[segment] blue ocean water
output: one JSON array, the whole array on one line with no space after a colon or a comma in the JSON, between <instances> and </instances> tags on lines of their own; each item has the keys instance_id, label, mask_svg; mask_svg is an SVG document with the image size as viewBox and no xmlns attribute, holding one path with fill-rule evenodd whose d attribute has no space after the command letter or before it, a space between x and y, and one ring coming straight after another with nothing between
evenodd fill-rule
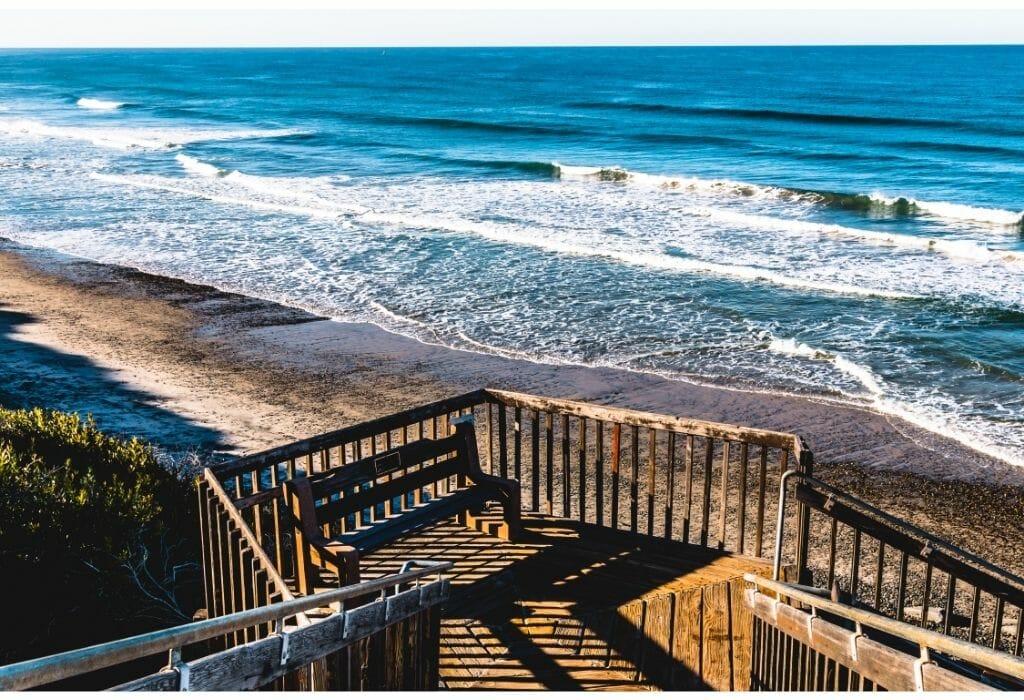
<instances>
[{"instance_id":1,"label":"blue ocean water","mask_svg":"<svg viewBox=\"0 0 1024 700\"><path fill-rule=\"evenodd\" d=\"M348 320L368 321L429 342L551 362L622 366L700 382L809 395L891 414L1023 467L1024 463L1024 47L710 48L0 51L0 236L276 300Z\"/></svg>"}]
</instances>

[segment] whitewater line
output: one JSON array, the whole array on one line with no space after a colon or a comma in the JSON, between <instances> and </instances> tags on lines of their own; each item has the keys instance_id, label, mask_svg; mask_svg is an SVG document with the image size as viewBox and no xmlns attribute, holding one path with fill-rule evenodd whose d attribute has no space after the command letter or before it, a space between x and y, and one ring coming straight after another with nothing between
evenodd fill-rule
<instances>
[{"instance_id":1,"label":"whitewater line","mask_svg":"<svg viewBox=\"0 0 1024 700\"><path fill-rule=\"evenodd\" d=\"M800 235L828 236L854 239L911 250L928 251L939 253L951 258L984 263L998 262L1015 265L1024 264L1024 257L1009 251L992 250L981 242L968 240L953 240L931 237L920 237L907 234L887 233L814 222L786 219L762 215L748 214L707 207L690 207L680 210L685 214L701 217L720 223L734 224Z\"/></svg>"},{"instance_id":2,"label":"whitewater line","mask_svg":"<svg viewBox=\"0 0 1024 700\"><path fill-rule=\"evenodd\" d=\"M356 213L354 208L334 204L316 197L316 204L324 204L323 208L278 203L217 194L166 183L161 181L93 172L91 178L110 183L171 192L230 205L243 206L266 211L275 211L314 218L338 219L343 218L371 223L400 226L470 235L512 245L524 245L568 256L611 259L633 266L688 273L705 274L751 282L764 282L797 289L804 289L848 296L861 296L897 299L924 299L928 297L909 293L792 277L753 266L733 265L681 258L663 253L640 253L610 249L602 249L586 244L575 244L536 237L520 231L510 231L499 227L465 220L369 212ZM230 180L235 172L221 179ZM243 178L252 177L239 174Z\"/></svg>"}]
</instances>

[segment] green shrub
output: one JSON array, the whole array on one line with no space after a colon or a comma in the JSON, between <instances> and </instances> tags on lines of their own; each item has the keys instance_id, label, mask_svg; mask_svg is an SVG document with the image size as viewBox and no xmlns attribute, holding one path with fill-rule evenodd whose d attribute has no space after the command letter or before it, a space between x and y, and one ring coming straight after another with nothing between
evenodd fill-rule
<instances>
[{"instance_id":1,"label":"green shrub","mask_svg":"<svg viewBox=\"0 0 1024 700\"><path fill-rule=\"evenodd\" d=\"M0 635L0 664L130 635L187 620L190 603L182 603L181 574L189 571L193 582L197 579L195 529L189 485L162 468L150 446L136 439L125 441L103 435L90 420L80 420L77 415L44 410L12 411L0 408L0 569L2 573L5 634Z\"/></svg>"}]
</instances>

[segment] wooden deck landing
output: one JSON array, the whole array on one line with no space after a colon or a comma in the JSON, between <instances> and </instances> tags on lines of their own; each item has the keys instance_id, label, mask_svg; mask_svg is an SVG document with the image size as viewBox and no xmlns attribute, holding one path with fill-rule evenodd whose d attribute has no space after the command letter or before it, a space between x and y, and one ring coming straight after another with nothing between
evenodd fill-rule
<instances>
[{"instance_id":1,"label":"wooden deck landing","mask_svg":"<svg viewBox=\"0 0 1024 700\"><path fill-rule=\"evenodd\" d=\"M515 545L450 520L403 538L364 557L362 564L364 580L392 573L408 559L450 560L456 564L449 575L454 587L442 624L440 683L447 689L643 690L653 688L744 688L746 669L732 667L733 645L749 645L749 614L741 603L743 573L770 574L769 562L620 532L533 513L525 513L523 537Z\"/></svg>"}]
</instances>

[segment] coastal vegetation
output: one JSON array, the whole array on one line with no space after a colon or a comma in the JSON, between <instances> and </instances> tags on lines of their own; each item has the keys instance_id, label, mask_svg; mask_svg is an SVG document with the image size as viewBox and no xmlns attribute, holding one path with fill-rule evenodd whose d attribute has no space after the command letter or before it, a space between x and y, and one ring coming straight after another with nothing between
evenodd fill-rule
<instances>
[{"instance_id":1,"label":"coastal vegetation","mask_svg":"<svg viewBox=\"0 0 1024 700\"><path fill-rule=\"evenodd\" d=\"M5 632L0 643L0 665L185 622L199 605L199 572L191 483L186 474L170 471L150 445L136 438L121 439L103 434L90 418L44 409L16 410L0 409L0 568L3 572Z\"/></svg>"}]
</instances>

